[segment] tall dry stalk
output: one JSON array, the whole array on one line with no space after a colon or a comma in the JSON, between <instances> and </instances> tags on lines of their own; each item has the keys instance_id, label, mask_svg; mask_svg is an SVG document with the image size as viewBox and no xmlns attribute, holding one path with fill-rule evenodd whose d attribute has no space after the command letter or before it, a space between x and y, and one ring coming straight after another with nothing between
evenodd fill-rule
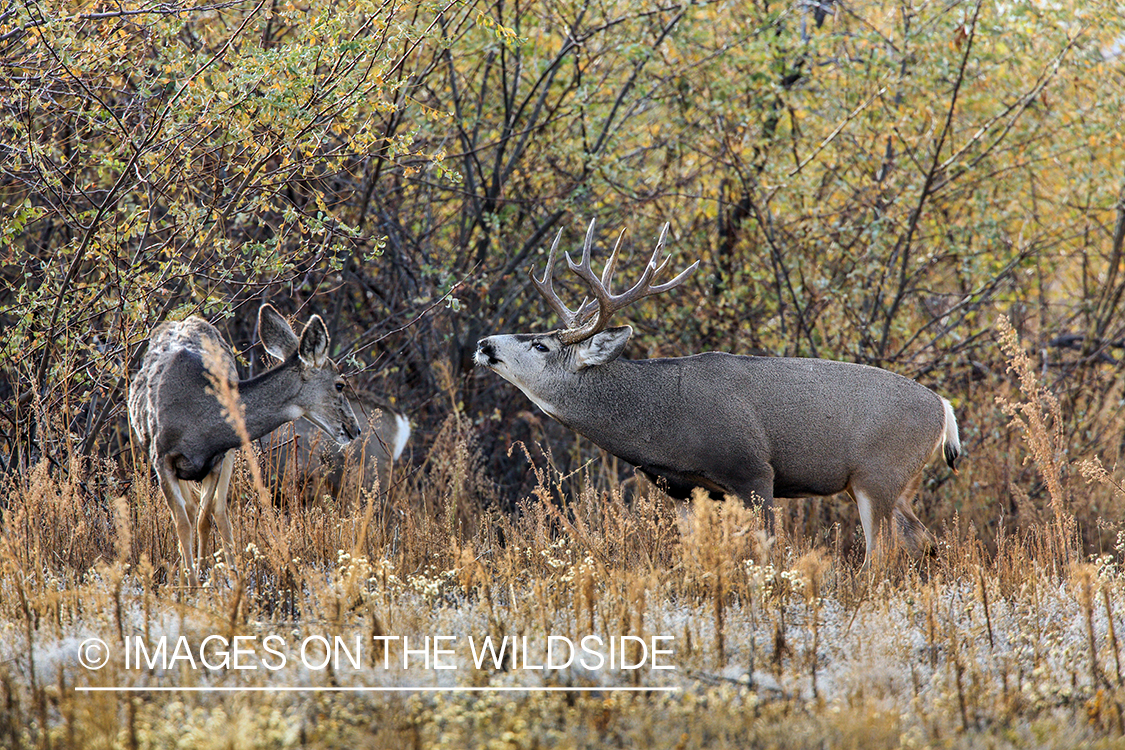
<instances>
[{"instance_id":1,"label":"tall dry stalk","mask_svg":"<svg viewBox=\"0 0 1125 750\"><path fill-rule=\"evenodd\" d=\"M812 694L815 699L820 700L817 678L818 660L817 654L820 647L820 625L822 614L822 598L823 580L828 566L828 562L821 550L813 548L796 561L795 567L801 574L802 586L805 602L807 623L810 630L811 640L807 648L807 655Z\"/></svg>"},{"instance_id":2,"label":"tall dry stalk","mask_svg":"<svg viewBox=\"0 0 1125 750\"><path fill-rule=\"evenodd\" d=\"M1018 337L1006 316L1001 315L997 323L1000 347L1008 361L1007 371L1016 374L1024 401L1014 402L997 395L997 403L1010 419L1010 424L1019 428L1028 446L1030 460L1035 463L1047 487L1055 520L1055 544L1062 559L1066 560L1071 558L1071 542L1074 537L1075 519L1069 511L1068 497L1063 475L1066 462L1063 458L1065 447L1062 416L1058 398L1039 382L1031 360L1020 346Z\"/></svg>"}]
</instances>

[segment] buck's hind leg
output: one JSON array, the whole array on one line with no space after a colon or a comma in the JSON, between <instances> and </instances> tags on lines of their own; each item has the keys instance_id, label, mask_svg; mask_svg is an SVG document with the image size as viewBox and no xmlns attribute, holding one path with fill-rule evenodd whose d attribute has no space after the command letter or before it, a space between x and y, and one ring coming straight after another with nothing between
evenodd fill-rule
<instances>
[{"instance_id":1,"label":"buck's hind leg","mask_svg":"<svg viewBox=\"0 0 1125 750\"><path fill-rule=\"evenodd\" d=\"M876 534L874 505L870 496L865 491L852 487L848 491L857 504L865 539L865 556L862 569L866 570L870 567L874 550Z\"/></svg>"},{"instance_id":2,"label":"buck's hind leg","mask_svg":"<svg viewBox=\"0 0 1125 750\"><path fill-rule=\"evenodd\" d=\"M897 498L893 512L896 534L910 554L915 557L921 556L936 546L936 540L921 521L914 514L911 504L920 487L923 473L919 471L910 481Z\"/></svg>"},{"instance_id":3,"label":"buck's hind leg","mask_svg":"<svg viewBox=\"0 0 1125 750\"><path fill-rule=\"evenodd\" d=\"M846 490L857 502L865 537L865 552L864 569L869 568L880 544L890 549L903 548L912 556L918 556L932 545L932 536L912 511L911 502L920 485L922 474L920 469L901 489L882 486L878 483L854 480Z\"/></svg>"},{"instance_id":4,"label":"buck's hind leg","mask_svg":"<svg viewBox=\"0 0 1125 750\"><path fill-rule=\"evenodd\" d=\"M888 535L894 534L890 524L893 507L893 494L888 495L875 488L870 488L858 482L854 482L848 486L847 491L857 503L865 539L865 556L862 570L869 570L881 540L886 545Z\"/></svg>"}]
</instances>

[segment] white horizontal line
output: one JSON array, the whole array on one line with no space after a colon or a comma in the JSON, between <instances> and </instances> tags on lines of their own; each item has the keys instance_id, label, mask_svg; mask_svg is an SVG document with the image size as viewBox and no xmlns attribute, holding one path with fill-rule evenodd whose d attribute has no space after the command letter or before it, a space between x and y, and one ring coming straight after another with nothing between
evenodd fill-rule
<instances>
[{"instance_id":1,"label":"white horizontal line","mask_svg":"<svg viewBox=\"0 0 1125 750\"><path fill-rule=\"evenodd\" d=\"M682 689L678 686L644 687L623 686L617 687L575 687L553 686L530 687L510 686L479 687L469 686L365 687L295 686L247 686L243 687L221 686L207 687L189 686L185 687L167 686L113 686L109 687L81 686L74 689L81 692L644 692L649 691L676 692Z\"/></svg>"}]
</instances>

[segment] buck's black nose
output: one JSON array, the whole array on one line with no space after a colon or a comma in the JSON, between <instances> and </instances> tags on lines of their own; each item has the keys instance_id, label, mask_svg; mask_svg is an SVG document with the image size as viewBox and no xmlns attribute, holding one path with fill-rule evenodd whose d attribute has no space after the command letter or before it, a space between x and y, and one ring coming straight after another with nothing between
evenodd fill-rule
<instances>
[{"instance_id":1,"label":"buck's black nose","mask_svg":"<svg viewBox=\"0 0 1125 750\"><path fill-rule=\"evenodd\" d=\"M496 350L494 345L488 338L478 341L475 358L477 364L484 366L494 365L499 361L496 355Z\"/></svg>"}]
</instances>

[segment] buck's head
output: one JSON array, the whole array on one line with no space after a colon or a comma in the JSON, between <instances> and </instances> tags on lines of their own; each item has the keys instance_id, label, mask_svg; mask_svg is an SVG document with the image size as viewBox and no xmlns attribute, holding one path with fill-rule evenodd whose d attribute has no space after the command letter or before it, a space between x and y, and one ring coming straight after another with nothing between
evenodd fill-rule
<instances>
[{"instance_id":1,"label":"buck's head","mask_svg":"<svg viewBox=\"0 0 1125 750\"><path fill-rule=\"evenodd\" d=\"M698 260L670 281L654 286L652 282L666 267L668 260L659 262L668 229L666 223L640 280L630 289L620 294L612 294L609 290L624 232L619 237L600 279L592 272L590 256L595 224L591 221L586 235L581 263L576 263L566 254L567 265L585 285L591 294L575 312L567 308L553 290L552 273L561 236L561 230L551 247L544 277L538 280L532 271L530 281L564 322L564 328L545 334L513 334L489 336L478 342L475 358L477 365L488 367L518 387L546 412L555 416L546 399L564 383L572 379L575 373L611 362L621 354L632 333L630 326L606 327L613 313L645 297L667 291L681 284L698 267Z\"/></svg>"},{"instance_id":2,"label":"buck's head","mask_svg":"<svg viewBox=\"0 0 1125 750\"><path fill-rule=\"evenodd\" d=\"M259 336L267 353L283 362L278 368L287 370L287 387L297 391L288 402L292 410L291 419L305 418L343 445L360 434L360 426L344 394L345 382L336 364L328 358L329 336L323 320L317 315L310 317L299 338L285 319L270 304L263 304L259 311Z\"/></svg>"}]
</instances>

